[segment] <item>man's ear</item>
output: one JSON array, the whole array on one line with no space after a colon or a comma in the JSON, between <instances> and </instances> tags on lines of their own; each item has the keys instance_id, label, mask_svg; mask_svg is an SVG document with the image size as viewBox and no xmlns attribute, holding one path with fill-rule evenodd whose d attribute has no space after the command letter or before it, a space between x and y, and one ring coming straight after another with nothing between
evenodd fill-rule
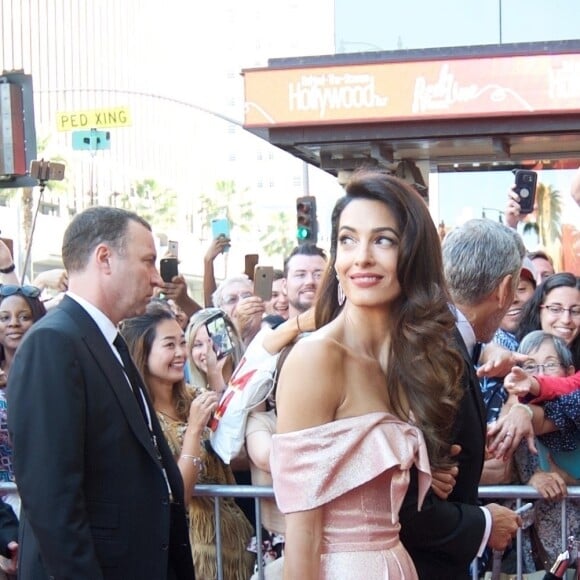
<instances>
[{"instance_id":1,"label":"man's ear","mask_svg":"<svg viewBox=\"0 0 580 580\"><path fill-rule=\"evenodd\" d=\"M95 257L97 264L99 268L103 268L110 269L110 265L111 249L107 245L103 244L99 244L95 250Z\"/></svg>"},{"instance_id":2,"label":"man's ear","mask_svg":"<svg viewBox=\"0 0 580 580\"><path fill-rule=\"evenodd\" d=\"M512 274L505 276L500 283L497 289L496 294L499 308L505 308L513 303L515 289L513 284L514 280Z\"/></svg>"}]
</instances>

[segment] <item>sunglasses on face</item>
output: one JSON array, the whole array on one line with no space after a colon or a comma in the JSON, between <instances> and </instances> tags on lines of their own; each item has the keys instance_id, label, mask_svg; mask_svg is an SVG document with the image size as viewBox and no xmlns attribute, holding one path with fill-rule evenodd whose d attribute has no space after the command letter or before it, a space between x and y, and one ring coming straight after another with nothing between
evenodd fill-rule
<instances>
[{"instance_id":1,"label":"sunglasses on face","mask_svg":"<svg viewBox=\"0 0 580 580\"><path fill-rule=\"evenodd\" d=\"M6 297L18 294L22 295L29 298L37 298L41 295L41 290L35 286L27 285L23 286L13 285L0 285L0 297Z\"/></svg>"}]
</instances>

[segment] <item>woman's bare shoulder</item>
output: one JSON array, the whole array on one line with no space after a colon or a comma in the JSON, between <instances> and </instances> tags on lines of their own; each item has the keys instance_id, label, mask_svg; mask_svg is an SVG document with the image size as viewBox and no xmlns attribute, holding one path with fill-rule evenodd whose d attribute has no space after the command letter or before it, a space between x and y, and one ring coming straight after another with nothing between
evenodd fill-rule
<instances>
[{"instance_id":1,"label":"woman's bare shoulder","mask_svg":"<svg viewBox=\"0 0 580 580\"><path fill-rule=\"evenodd\" d=\"M293 348L289 356L299 357L303 360L307 359L310 362L317 363L323 363L328 359L332 360L341 359L344 353L344 348L334 335L323 331L317 331L300 339Z\"/></svg>"},{"instance_id":2,"label":"woman's bare shoulder","mask_svg":"<svg viewBox=\"0 0 580 580\"><path fill-rule=\"evenodd\" d=\"M296 430L332 421L344 399L344 389L342 368L343 356L343 347L331 336L315 333L302 339L295 345L285 361L280 373L277 394L277 404L280 432Z\"/></svg>"}]
</instances>

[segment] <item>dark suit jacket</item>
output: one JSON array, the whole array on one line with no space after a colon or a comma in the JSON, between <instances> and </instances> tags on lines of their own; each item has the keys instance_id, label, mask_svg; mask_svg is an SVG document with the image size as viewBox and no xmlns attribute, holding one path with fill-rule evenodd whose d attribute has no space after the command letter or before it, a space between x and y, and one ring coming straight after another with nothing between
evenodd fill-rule
<instances>
[{"instance_id":1,"label":"dark suit jacket","mask_svg":"<svg viewBox=\"0 0 580 580\"><path fill-rule=\"evenodd\" d=\"M28 580L44 580L51 577L60 580L115 579L120 580L166 580L169 566L178 580L191 580L194 576L183 501L183 484L179 471L163 436L154 412L151 416L162 459L158 460L148 429L119 362L94 321L80 305L66 296L59 306L34 325L21 344L11 368L8 389L9 426L14 448L14 467L23 507L21 520L19 577ZM165 467L172 492L172 504L161 464Z\"/></svg>"},{"instance_id":2,"label":"dark suit jacket","mask_svg":"<svg viewBox=\"0 0 580 580\"><path fill-rule=\"evenodd\" d=\"M2 500L0 498L0 554L6 557L11 557L7 547L10 542L18 540L18 520L11 507Z\"/></svg>"},{"instance_id":3,"label":"dark suit jacket","mask_svg":"<svg viewBox=\"0 0 580 580\"><path fill-rule=\"evenodd\" d=\"M430 491L426 498L421 511L417 513L417 472L412 470L411 483L399 516L402 525L401 539L412 558L421 579L442 580L469 578L468 568L482 541L485 529L485 517L478 505L478 487L484 460L485 436L485 414L479 384L471 358L458 331L456 331L456 342L464 361L464 370L461 383L464 393L455 422L453 442L462 446L462 451L458 457L459 471L455 488L447 501L441 500Z\"/></svg>"}]
</instances>

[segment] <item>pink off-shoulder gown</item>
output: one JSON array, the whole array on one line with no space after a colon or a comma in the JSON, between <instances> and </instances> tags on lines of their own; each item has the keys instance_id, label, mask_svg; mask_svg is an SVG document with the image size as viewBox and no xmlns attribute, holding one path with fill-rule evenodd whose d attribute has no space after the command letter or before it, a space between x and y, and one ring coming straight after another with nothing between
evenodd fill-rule
<instances>
[{"instance_id":1,"label":"pink off-shoulder gown","mask_svg":"<svg viewBox=\"0 0 580 580\"><path fill-rule=\"evenodd\" d=\"M430 470L425 442L419 429L387 413L376 412L337 420L330 423L290 433L273 436L271 464L276 499L281 512L289 513L323 507L323 534L320 579L383 580L387 579L408 580L417 578L415 567L400 540L398 514L408 487L411 467L415 464L419 472L419 506L423 500L431 482Z\"/></svg>"}]
</instances>

